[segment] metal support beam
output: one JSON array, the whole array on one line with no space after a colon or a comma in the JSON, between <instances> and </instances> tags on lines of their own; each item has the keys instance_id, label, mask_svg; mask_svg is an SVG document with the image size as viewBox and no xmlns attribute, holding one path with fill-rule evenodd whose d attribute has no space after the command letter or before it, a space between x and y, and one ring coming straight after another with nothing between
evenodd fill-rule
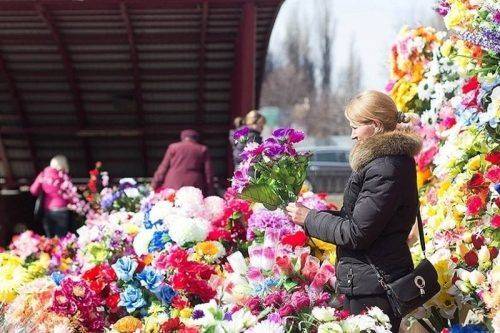
<instances>
[{"instance_id":1,"label":"metal support beam","mask_svg":"<svg viewBox=\"0 0 500 333\"><path fill-rule=\"evenodd\" d=\"M27 132L23 131L30 126L28 118L24 109L22 101L18 91L16 83L13 77L7 67L7 65L1 53L0 54L0 73L2 73L6 80L9 91L14 108L15 111L19 119L27 144L34 171L36 174L39 170L37 160L36 152L33 141L32 136ZM5 161L7 161L7 155L5 151L5 147L2 145L4 152Z\"/></svg>"},{"instance_id":2,"label":"metal support beam","mask_svg":"<svg viewBox=\"0 0 500 333\"><path fill-rule=\"evenodd\" d=\"M120 13L126 29L128 42L130 51L130 58L133 71L134 93L136 104L138 122L140 127L144 127L145 121L143 105L144 105L141 81L140 74L139 59L133 28L128 11L127 6L125 2L120 2ZM148 176L148 159L146 139L143 134L141 137L141 154L143 162L143 176Z\"/></svg>"},{"instance_id":3,"label":"metal support beam","mask_svg":"<svg viewBox=\"0 0 500 333\"><path fill-rule=\"evenodd\" d=\"M44 5L38 2L35 6L39 15L46 25L49 30L53 40L56 44L64 67L69 87L72 95L73 103L77 114L78 124L81 129L85 128L87 125L86 113L84 108L80 89L76 78L75 69L68 51L63 39L51 15ZM89 169L93 168L93 165L90 146L87 140L82 140L86 163Z\"/></svg>"},{"instance_id":4,"label":"metal support beam","mask_svg":"<svg viewBox=\"0 0 500 333\"><path fill-rule=\"evenodd\" d=\"M233 74L232 101L232 114L233 118L237 116L242 116L251 110L255 108L255 73L256 51L256 9L254 3L244 3L242 9L242 19L240 25L238 39L236 43L236 65Z\"/></svg>"},{"instance_id":5,"label":"metal support beam","mask_svg":"<svg viewBox=\"0 0 500 333\"><path fill-rule=\"evenodd\" d=\"M199 62L198 73L198 81L199 85L198 90L198 106L197 110L196 119L197 125L201 125L203 122L203 117L205 113L205 78L206 74L205 67L206 41L209 11L208 2L204 1L201 8L202 14L201 12L200 37Z\"/></svg>"}]
</instances>

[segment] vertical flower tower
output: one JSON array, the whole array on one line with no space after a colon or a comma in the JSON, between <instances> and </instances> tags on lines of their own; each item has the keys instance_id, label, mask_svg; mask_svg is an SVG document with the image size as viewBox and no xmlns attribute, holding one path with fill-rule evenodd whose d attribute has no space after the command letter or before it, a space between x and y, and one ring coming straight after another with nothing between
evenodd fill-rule
<instances>
[{"instance_id":1,"label":"vertical flower tower","mask_svg":"<svg viewBox=\"0 0 500 333\"><path fill-rule=\"evenodd\" d=\"M457 322L486 323L492 331L500 330L500 269L498 253L500 237L500 196L500 152L499 148L500 82L500 2L493 0L443 0L436 4L436 10L444 19L448 32L438 32L432 28L421 27L414 29L403 27L391 49L391 80L387 88L401 111L416 114L415 125L424 138L424 147L417 160L421 207L428 249L427 255L437 268L442 292L426 306L425 313L420 313L420 318L428 318L422 323L438 330ZM412 249L416 262L423 256L417 245Z\"/></svg>"}]
</instances>

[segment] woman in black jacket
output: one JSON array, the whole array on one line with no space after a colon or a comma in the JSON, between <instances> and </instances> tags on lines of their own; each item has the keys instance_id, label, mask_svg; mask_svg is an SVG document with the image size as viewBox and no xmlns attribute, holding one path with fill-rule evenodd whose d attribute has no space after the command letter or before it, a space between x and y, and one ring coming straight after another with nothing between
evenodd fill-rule
<instances>
[{"instance_id":1,"label":"woman in black jacket","mask_svg":"<svg viewBox=\"0 0 500 333\"><path fill-rule=\"evenodd\" d=\"M344 307L356 315L368 307L378 306L390 317L394 333L399 330L401 319L395 317L384 290L380 284L374 271L367 261L367 255L387 280L391 282L413 271L413 264L407 240L416 218L418 202L414 156L420 151L422 145L421 138L413 131L397 129L397 123L404 122L404 115L398 112L395 104L388 95L374 91L367 91L355 97L348 106L345 113L352 128L352 138L357 141L349 157L353 171L344 190L343 206L340 211L321 211L311 210L296 204L291 204L286 208L295 224L303 225L309 236L337 245L337 263L336 267L337 291L347 296Z\"/></svg>"}]
</instances>

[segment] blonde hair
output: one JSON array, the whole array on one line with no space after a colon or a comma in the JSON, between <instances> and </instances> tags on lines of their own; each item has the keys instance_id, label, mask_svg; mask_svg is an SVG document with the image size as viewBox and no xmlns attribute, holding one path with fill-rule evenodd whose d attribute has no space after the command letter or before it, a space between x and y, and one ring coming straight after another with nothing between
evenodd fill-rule
<instances>
[{"instance_id":1,"label":"blonde hair","mask_svg":"<svg viewBox=\"0 0 500 333\"><path fill-rule=\"evenodd\" d=\"M403 113L399 112L392 98L386 94L378 91L370 90L361 93L354 97L349 103L346 108L345 113L346 118L352 123L356 125L365 125L373 122L376 120L383 124L383 131L390 131L395 130L398 123L409 122Z\"/></svg>"},{"instance_id":2,"label":"blonde hair","mask_svg":"<svg viewBox=\"0 0 500 333\"><path fill-rule=\"evenodd\" d=\"M60 171L69 172L69 167L67 158L63 155L57 155L53 157L50 162L50 167Z\"/></svg>"},{"instance_id":3,"label":"blonde hair","mask_svg":"<svg viewBox=\"0 0 500 333\"><path fill-rule=\"evenodd\" d=\"M265 121L264 122L264 124L266 120L264 116L256 110L252 110L246 115L244 120L244 124L248 126L255 125L261 120Z\"/></svg>"}]
</instances>

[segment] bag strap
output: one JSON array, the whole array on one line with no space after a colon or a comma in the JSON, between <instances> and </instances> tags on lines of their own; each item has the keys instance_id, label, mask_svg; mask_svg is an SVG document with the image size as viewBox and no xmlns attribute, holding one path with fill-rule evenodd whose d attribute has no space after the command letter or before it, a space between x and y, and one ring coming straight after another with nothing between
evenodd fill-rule
<instances>
[{"instance_id":1,"label":"bag strap","mask_svg":"<svg viewBox=\"0 0 500 333\"><path fill-rule=\"evenodd\" d=\"M417 222L419 234L419 241L423 252L424 258L425 256L425 241L422 218L420 211L420 205L418 189L417 187ZM368 263L376 274L378 280L382 287L386 290L390 289L387 285L383 276L373 263L365 251L364 256Z\"/></svg>"}]
</instances>

